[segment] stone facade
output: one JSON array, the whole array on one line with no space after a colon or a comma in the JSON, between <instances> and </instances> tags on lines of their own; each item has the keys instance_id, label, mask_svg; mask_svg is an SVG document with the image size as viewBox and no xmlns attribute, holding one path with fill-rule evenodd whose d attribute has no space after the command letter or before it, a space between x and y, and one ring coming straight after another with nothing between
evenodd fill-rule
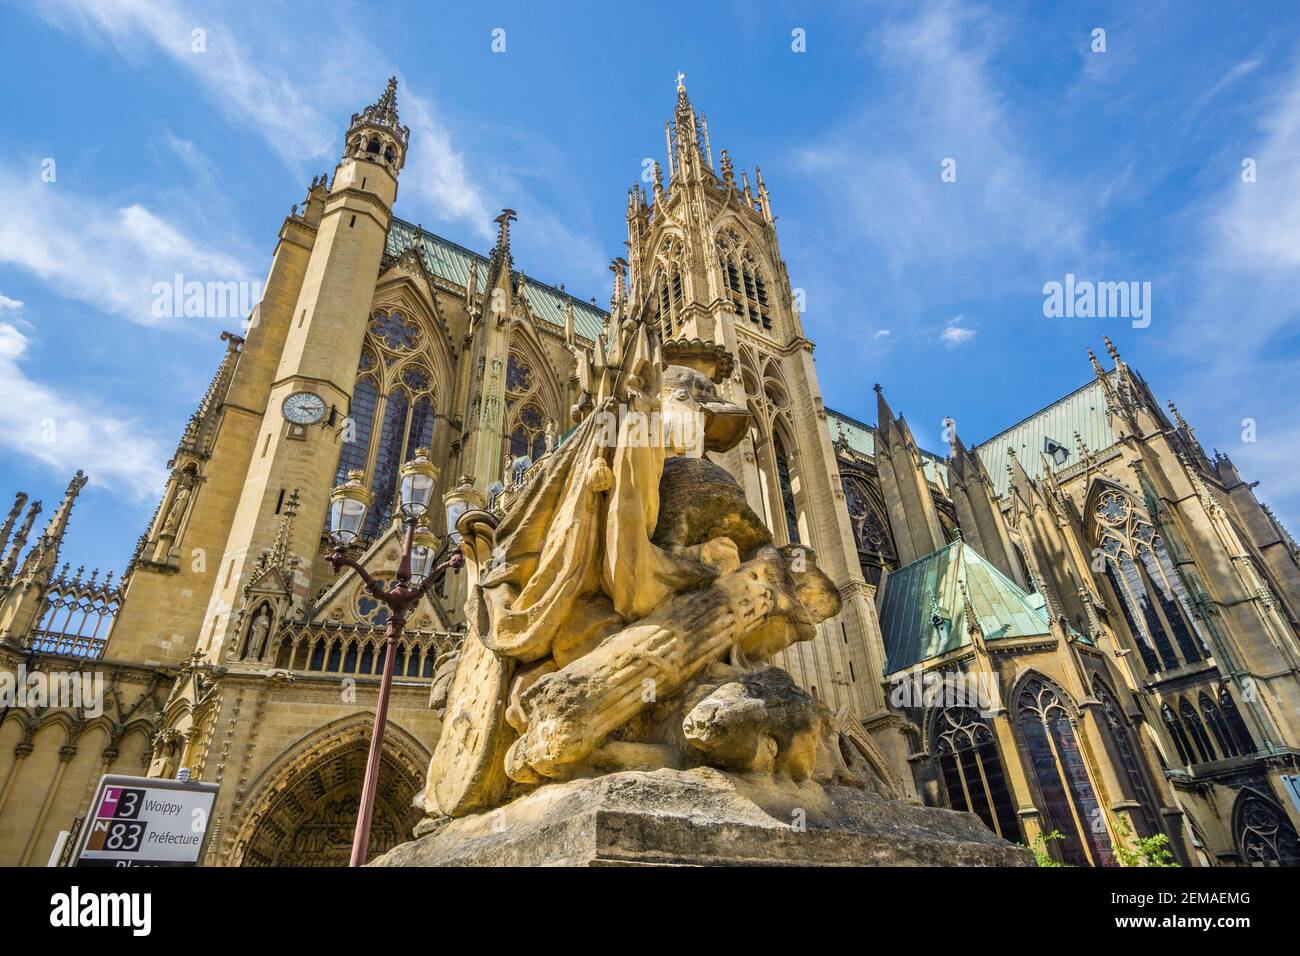
<instances>
[{"instance_id":1,"label":"stone facade","mask_svg":"<svg viewBox=\"0 0 1300 956\"><path fill-rule=\"evenodd\" d=\"M1164 833L1181 864L1297 863L1298 810L1284 778L1300 774L1300 571L1296 546L1224 455L1207 456L1175 409L1168 414L1111 345L1110 370L1093 357L1093 383L970 450L954 433L944 458L921 449L881 395L875 429L827 410L780 249L766 183L712 154L707 125L679 87L664 168L627 194L627 257L614 260L610 312L523 275L511 257L512 210L500 214L496 246L484 257L394 217L407 140L392 83L378 102L353 116L335 174L316 178L282 226L261 301L243 337L228 333L211 387L180 438L165 493L120 582L58 570L59 549L83 475L73 481L45 531L30 544L39 507L18 496L0 534L0 672L104 675L103 709L27 700L0 713L0 864L44 865L60 831L75 826L101 773L190 774L220 784L209 865L330 865L345 862L380 669L384 615L352 572L333 573L323 532L329 488L356 469L375 497L359 559L377 579L394 574L401 545L394 516L396 468L422 446L439 468L439 494L464 484L489 507L573 425L587 370L603 360L611 313L655 327L666 349L715 349L720 398L749 410L754 425L732 449L709 456L734 476L777 545L808 545L841 597L841 609L775 660L860 738L891 790L916 802L974 812L1014 843L1062 830L1047 848L1071 863L1118 863L1134 837ZM465 637L463 573L413 611L399 657L371 848L381 854L409 838L422 813L412 808L440 733L437 668ZM955 542L997 571L1002 599L1031 608L1015 638L957 570L957 592L890 590ZM907 680L961 674L994 689L979 708L898 694ZM919 608L923 651L895 667L902 620ZM305 424L284 417L286 398L315 395L324 413ZM440 514L428 530L448 532Z\"/></svg>"}]
</instances>

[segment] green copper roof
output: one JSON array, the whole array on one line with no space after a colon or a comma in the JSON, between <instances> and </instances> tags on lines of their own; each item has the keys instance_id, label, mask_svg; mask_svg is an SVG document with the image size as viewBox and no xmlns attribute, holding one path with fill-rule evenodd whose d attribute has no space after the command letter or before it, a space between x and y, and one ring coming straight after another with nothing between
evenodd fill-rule
<instances>
[{"instance_id":1,"label":"green copper roof","mask_svg":"<svg viewBox=\"0 0 1300 956\"><path fill-rule=\"evenodd\" d=\"M1005 494L1009 486L1007 467L1009 463L1008 450L1013 448L1022 467L1031 478L1038 479L1044 476L1043 454L1048 440L1064 447L1067 456L1062 467L1068 467L1078 462L1079 452L1074 436L1077 431L1090 452L1097 452L1114 445L1115 437L1107 419L1105 396L1101 384L1094 380L974 448L984 464L999 496Z\"/></svg>"},{"instance_id":2,"label":"green copper roof","mask_svg":"<svg viewBox=\"0 0 1300 956\"><path fill-rule=\"evenodd\" d=\"M605 311L553 287L527 277L525 289L525 297L532 312L545 321L562 328L565 324L567 303L573 304L575 333L592 341L603 331L608 316ZM485 293L488 273L488 258L437 235L424 231L419 249L424 263L431 274L463 287L468 286L471 262L478 262L476 293ZM385 252L391 256L399 256L410 246L419 227L394 217L387 238Z\"/></svg>"},{"instance_id":3,"label":"green copper roof","mask_svg":"<svg viewBox=\"0 0 1300 956\"><path fill-rule=\"evenodd\" d=\"M875 459L875 428L865 424L849 416L828 408L831 441L838 441L842 436L852 450L865 457ZM928 479L941 487L947 487L946 480L947 470L945 460L939 456L922 449L923 469Z\"/></svg>"},{"instance_id":4,"label":"green copper roof","mask_svg":"<svg viewBox=\"0 0 1300 956\"><path fill-rule=\"evenodd\" d=\"M1039 594L1027 594L962 540L957 541L888 575L880 611L880 623L886 654L885 674L890 674L970 644L962 589L968 596L986 640L1049 634L1048 616ZM936 614L944 620L940 628L933 623Z\"/></svg>"}]
</instances>

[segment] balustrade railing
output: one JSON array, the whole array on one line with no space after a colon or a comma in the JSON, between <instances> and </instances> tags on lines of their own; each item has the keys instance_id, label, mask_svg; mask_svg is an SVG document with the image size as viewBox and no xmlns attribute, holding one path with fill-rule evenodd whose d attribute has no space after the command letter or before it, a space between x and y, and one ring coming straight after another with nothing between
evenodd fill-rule
<instances>
[{"instance_id":1,"label":"balustrade railing","mask_svg":"<svg viewBox=\"0 0 1300 956\"><path fill-rule=\"evenodd\" d=\"M385 627L381 625L290 624L281 628L274 646L274 666L294 671L351 676L381 675L384 667ZM407 627L397 643L397 656L394 669L395 677L409 679L432 679L438 656L457 647L463 635L451 632L411 629Z\"/></svg>"}]
</instances>

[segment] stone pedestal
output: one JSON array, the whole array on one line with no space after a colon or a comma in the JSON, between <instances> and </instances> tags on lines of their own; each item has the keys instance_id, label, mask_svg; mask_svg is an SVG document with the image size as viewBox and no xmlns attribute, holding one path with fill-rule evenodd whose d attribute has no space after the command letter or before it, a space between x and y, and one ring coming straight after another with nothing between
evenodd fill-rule
<instances>
[{"instance_id":1,"label":"stone pedestal","mask_svg":"<svg viewBox=\"0 0 1300 956\"><path fill-rule=\"evenodd\" d=\"M545 786L497 810L437 823L416 839L397 847L370 864L376 866L606 866L610 865L825 866L1032 866L1032 853L995 836L972 814L915 806L858 789L778 780L768 776L727 773L708 768L688 770L626 771Z\"/></svg>"}]
</instances>

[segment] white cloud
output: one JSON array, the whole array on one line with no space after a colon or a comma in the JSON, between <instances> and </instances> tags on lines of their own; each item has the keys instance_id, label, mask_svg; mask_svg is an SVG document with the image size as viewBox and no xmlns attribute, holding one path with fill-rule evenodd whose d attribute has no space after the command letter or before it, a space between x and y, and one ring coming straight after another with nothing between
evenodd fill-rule
<instances>
[{"instance_id":1,"label":"white cloud","mask_svg":"<svg viewBox=\"0 0 1300 956\"><path fill-rule=\"evenodd\" d=\"M141 430L137 422L105 412L102 395L75 396L30 379L21 366L31 340L14 325L0 321L0 446L38 461L64 476L83 467L95 482L117 487L138 500L159 493L166 473L161 465L168 456L159 443Z\"/></svg>"},{"instance_id":2,"label":"white cloud","mask_svg":"<svg viewBox=\"0 0 1300 956\"><path fill-rule=\"evenodd\" d=\"M1032 155L1032 143L999 89L998 45L1010 31L992 14L953 2L927 4L913 18L885 22L864 49L889 76L888 84L873 86L849 120L795 156L802 169L826 184L823 193L836 199L829 216L858 244L863 233L894 274L917 267L932 277L937 262L949 266L944 275L959 285L964 280L954 265L989 281L987 264L1016 254L1029 270L1048 253L1079 253L1092 200L1082 203ZM941 176L950 159L956 180L945 182ZM1021 280L1003 269L1001 278L1010 285Z\"/></svg>"},{"instance_id":3,"label":"white cloud","mask_svg":"<svg viewBox=\"0 0 1300 956\"><path fill-rule=\"evenodd\" d=\"M0 294L0 309L19 311L23 310L24 302L16 300L2 294Z\"/></svg>"},{"instance_id":4,"label":"white cloud","mask_svg":"<svg viewBox=\"0 0 1300 956\"><path fill-rule=\"evenodd\" d=\"M291 56L273 59L255 54L244 45L235 31L208 12L174 0L51 0L36 7L40 15L60 29L81 31L92 43L107 39L125 56L139 56L144 48L155 47L192 72L211 98L230 119L259 128L275 151L293 163L327 155L338 135L319 107L281 70L264 66L270 62L302 62ZM202 31L202 50L196 50L196 31Z\"/></svg>"},{"instance_id":5,"label":"white cloud","mask_svg":"<svg viewBox=\"0 0 1300 956\"><path fill-rule=\"evenodd\" d=\"M891 330L887 329L880 329L875 332L873 338L880 339L889 337L892 335Z\"/></svg>"},{"instance_id":6,"label":"white cloud","mask_svg":"<svg viewBox=\"0 0 1300 956\"><path fill-rule=\"evenodd\" d=\"M436 121L432 105L424 98L408 91L399 94L399 107L403 121L411 127L411 143L402 177L403 183L442 218L467 221L482 238L492 239L491 217L479 187L469 176L463 155L452 146L452 137L448 130Z\"/></svg>"},{"instance_id":7,"label":"white cloud","mask_svg":"<svg viewBox=\"0 0 1300 956\"><path fill-rule=\"evenodd\" d=\"M20 268L48 283L58 294L84 302L104 312L119 314L146 325L158 322L151 315L152 289L155 282L172 282L174 274L181 273L187 280L260 282L260 275L225 253L204 246L140 204L118 207L93 196L73 193L60 183L42 183L35 163L27 176L20 176L16 170L0 167L0 194L6 197L5 215L0 218L0 261Z\"/></svg>"},{"instance_id":8,"label":"white cloud","mask_svg":"<svg viewBox=\"0 0 1300 956\"><path fill-rule=\"evenodd\" d=\"M961 324L964 317L960 315L949 321L940 336L941 342L950 347L954 347L974 339L977 334L976 330L965 327Z\"/></svg>"}]
</instances>

